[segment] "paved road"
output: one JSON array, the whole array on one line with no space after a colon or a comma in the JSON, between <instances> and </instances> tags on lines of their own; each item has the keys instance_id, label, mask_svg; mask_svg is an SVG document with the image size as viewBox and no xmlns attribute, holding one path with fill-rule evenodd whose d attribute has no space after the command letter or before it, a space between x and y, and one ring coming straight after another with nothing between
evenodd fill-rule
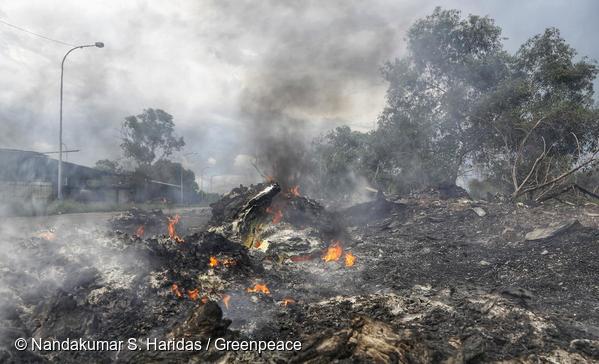
<instances>
[{"instance_id":1,"label":"paved road","mask_svg":"<svg viewBox=\"0 0 599 364\"><path fill-rule=\"evenodd\" d=\"M45 231L52 229L58 232L67 229L71 230L76 229L88 230L96 228L103 229L107 229L109 219L120 214L121 212L95 212L91 213L82 213L28 217L5 217L0 220L0 234L2 240L17 236L23 237L33 235L41 231ZM202 207L195 207L193 208L185 208L164 210L164 214L171 215L177 213L182 216L183 227L191 232L204 226L210 217L210 208Z\"/></svg>"}]
</instances>

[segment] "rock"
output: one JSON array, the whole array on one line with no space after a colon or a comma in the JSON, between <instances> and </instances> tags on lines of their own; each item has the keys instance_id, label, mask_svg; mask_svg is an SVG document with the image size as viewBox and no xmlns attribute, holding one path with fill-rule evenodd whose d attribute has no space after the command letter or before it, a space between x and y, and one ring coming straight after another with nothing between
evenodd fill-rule
<instances>
[{"instance_id":1,"label":"rock","mask_svg":"<svg viewBox=\"0 0 599 364\"><path fill-rule=\"evenodd\" d=\"M573 220L554 226L550 226L543 228L538 228L530 232L525 235L525 239L528 241L533 241L547 239L554 237L563 233L570 230L581 227L581 225L577 220Z\"/></svg>"},{"instance_id":2,"label":"rock","mask_svg":"<svg viewBox=\"0 0 599 364\"><path fill-rule=\"evenodd\" d=\"M479 217L483 217L487 215L487 213L483 208L479 207L474 207L470 209L475 212Z\"/></svg>"},{"instance_id":3,"label":"rock","mask_svg":"<svg viewBox=\"0 0 599 364\"><path fill-rule=\"evenodd\" d=\"M488 266L492 263L490 263L484 260L481 260L479 263L479 265L484 266Z\"/></svg>"},{"instance_id":4,"label":"rock","mask_svg":"<svg viewBox=\"0 0 599 364\"><path fill-rule=\"evenodd\" d=\"M218 304L213 301L209 301L194 310L187 320L175 329L172 333L172 337L178 338L185 337L213 338L223 336L226 332L228 327L231 323L231 320L227 319L223 319L223 313Z\"/></svg>"},{"instance_id":5,"label":"rock","mask_svg":"<svg viewBox=\"0 0 599 364\"><path fill-rule=\"evenodd\" d=\"M546 249L542 251L541 254L542 255L547 255L549 253L548 250L547 251Z\"/></svg>"}]
</instances>

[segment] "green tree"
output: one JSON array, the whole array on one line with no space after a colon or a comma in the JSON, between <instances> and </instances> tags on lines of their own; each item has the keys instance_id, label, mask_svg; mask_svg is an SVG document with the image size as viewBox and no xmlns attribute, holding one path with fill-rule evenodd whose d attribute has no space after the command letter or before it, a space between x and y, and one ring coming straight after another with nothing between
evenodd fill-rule
<instances>
[{"instance_id":1,"label":"green tree","mask_svg":"<svg viewBox=\"0 0 599 364\"><path fill-rule=\"evenodd\" d=\"M102 159L104 160L98 160L95 164L95 168L102 171L114 173L118 173L121 172L121 167L117 161L115 161L107 159Z\"/></svg>"},{"instance_id":2,"label":"green tree","mask_svg":"<svg viewBox=\"0 0 599 364\"><path fill-rule=\"evenodd\" d=\"M172 201L179 201L180 197L180 190L175 187L157 183L145 183L149 180L154 180L178 186L183 183L184 200L187 202L196 202L199 198L199 187L195 179L194 171L183 168L182 163L176 163L166 159L159 159L147 169L137 169L134 173L134 179L137 179L140 186L145 185L147 186L145 198L149 199L166 198Z\"/></svg>"},{"instance_id":3,"label":"green tree","mask_svg":"<svg viewBox=\"0 0 599 364\"><path fill-rule=\"evenodd\" d=\"M593 82L597 73L597 67L586 59L576 60L576 51L565 42L556 28L549 28L542 34L534 36L524 44L510 61L510 74L482 99L473 117L480 126L479 130L486 131L482 139L485 143L478 152L476 158L496 180L500 180L511 190L513 198L536 192L541 195L562 184L577 171L588 169L595 164L597 141L599 134L598 115L593 98Z\"/></svg>"},{"instance_id":4,"label":"green tree","mask_svg":"<svg viewBox=\"0 0 599 364\"><path fill-rule=\"evenodd\" d=\"M150 167L154 161L163 159L169 156L175 151L179 151L185 144L183 137L176 137L174 130L174 125L173 116L160 109L151 109L146 109L140 114L127 117L123 123L122 132L122 140L121 147L125 156L134 160L139 167L146 169Z\"/></svg>"},{"instance_id":5,"label":"green tree","mask_svg":"<svg viewBox=\"0 0 599 364\"><path fill-rule=\"evenodd\" d=\"M583 173L590 173L599 162L599 112L593 100L593 83L598 71L596 65L587 59L577 57L576 51L561 37L557 29L551 28L525 42L515 54L510 55L503 48L500 28L490 18L471 15L463 18L459 11L436 8L432 14L415 22L408 32L406 56L383 65L382 74L389 83L386 107L379 116L377 129L367 134L353 132L347 127L338 128L316 144L319 158L320 184L338 192L350 190L355 184L355 174L364 176L375 186L391 192L400 192L443 183L455 183L461 171L473 167L480 171L485 181L517 198L525 194L538 199Z\"/></svg>"},{"instance_id":6,"label":"green tree","mask_svg":"<svg viewBox=\"0 0 599 364\"><path fill-rule=\"evenodd\" d=\"M416 22L408 31L406 56L384 65L382 70L384 78L389 82L386 107L379 117L376 142L384 147L390 147L387 153L376 153L387 171L393 171L395 183L401 185L399 189L409 189L417 186L437 184L443 182L455 183L461 169L468 157L481 143L476 123L472 119L472 114L482 96L491 90L501 80L505 78L508 72L507 61L509 57L502 47L501 30L490 18L471 15L462 19L459 11L436 8L432 14Z\"/></svg>"},{"instance_id":7,"label":"green tree","mask_svg":"<svg viewBox=\"0 0 599 364\"><path fill-rule=\"evenodd\" d=\"M358 177L365 174L365 163L369 139L368 135L360 132L353 131L347 126L342 126L331 131L313 143L316 159L313 164L318 170L318 177L317 184L318 190L321 194L325 193L329 197L337 199L341 199L349 197L356 187L358 181Z\"/></svg>"}]
</instances>

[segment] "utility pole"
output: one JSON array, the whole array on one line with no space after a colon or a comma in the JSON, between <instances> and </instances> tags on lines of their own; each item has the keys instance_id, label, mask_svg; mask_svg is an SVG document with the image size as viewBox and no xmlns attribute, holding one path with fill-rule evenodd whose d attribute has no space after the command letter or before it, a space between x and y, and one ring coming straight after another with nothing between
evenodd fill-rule
<instances>
[{"instance_id":1,"label":"utility pole","mask_svg":"<svg viewBox=\"0 0 599 364\"><path fill-rule=\"evenodd\" d=\"M64 68L64 64L68 55L73 51L77 49L89 47L103 48L105 44L101 42L97 42L93 44L77 46L69 50L64 56L62 60L61 66L60 89L60 111L59 134L59 159L58 168L57 191L57 197L59 200L63 200L62 187L62 181L63 141L63 88Z\"/></svg>"}]
</instances>

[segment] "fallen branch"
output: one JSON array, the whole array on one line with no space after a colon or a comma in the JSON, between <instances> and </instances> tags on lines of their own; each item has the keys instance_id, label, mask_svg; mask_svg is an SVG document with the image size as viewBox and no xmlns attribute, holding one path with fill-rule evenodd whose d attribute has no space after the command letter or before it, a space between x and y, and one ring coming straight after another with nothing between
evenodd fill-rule
<instances>
[{"instance_id":1,"label":"fallen branch","mask_svg":"<svg viewBox=\"0 0 599 364\"><path fill-rule=\"evenodd\" d=\"M562 181L562 180L576 172L582 168L599 161L599 158L597 158L597 154L599 153L599 149L594 152L592 156L586 161L575 167L548 181L544 183L533 186L519 191L515 191L513 195L514 198L518 197L526 193L535 191L556 183Z\"/></svg>"},{"instance_id":2,"label":"fallen branch","mask_svg":"<svg viewBox=\"0 0 599 364\"><path fill-rule=\"evenodd\" d=\"M599 195L592 192L584 188L579 185L574 183L575 184L570 184L560 190L548 195L540 197L535 200L538 202L543 202L551 199L555 199L559 200L557 197L561 195L570 191L578 190L582 193L592 197L599 200Z\"/></svg>"},{"instance_id":3,"label":"fallen branch","mask_svg":"<svg viewBox=\"0 0 599 364\"><path fill-rule=\"evenodd\" d=\"M573 190L573 185L569 185L563 188L558 191L548 195L542 196L535 200L538 202L544 202L548 200L556 198L562 194L563 194L571 190Z\"/></svg>"},{"instance_id":4,"label":"fallen branch","mask_svg":"<svg viewBox=\"0 0 599 364\"><path fill-rule=\"evenodd\" d=\"M599 199L599 195L592 192L584 188L577 184L574 184L573 187L583 193L592 197L596 199Z\"/></svg>"}]
</instances>

